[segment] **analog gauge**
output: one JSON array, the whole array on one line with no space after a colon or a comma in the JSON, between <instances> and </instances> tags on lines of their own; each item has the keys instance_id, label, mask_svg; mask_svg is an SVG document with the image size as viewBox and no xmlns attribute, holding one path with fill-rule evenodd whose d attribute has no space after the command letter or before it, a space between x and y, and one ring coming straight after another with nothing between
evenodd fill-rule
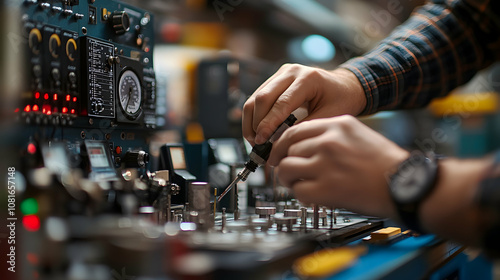
<instances>
[{"instance_id":1,"label":"analog gauge","mask_svg":"<svg viewBox=\"0 0 500 280\"><path fill-rule=\"evenodd\" d=\"M119 102L123 111L125 115L129 118L135 119L139 114L141 106L142 100L142 95L140 82L138 76L134 72L130 70L126 70L121 76L119 82Z\"/></svg>"}]
</instances>

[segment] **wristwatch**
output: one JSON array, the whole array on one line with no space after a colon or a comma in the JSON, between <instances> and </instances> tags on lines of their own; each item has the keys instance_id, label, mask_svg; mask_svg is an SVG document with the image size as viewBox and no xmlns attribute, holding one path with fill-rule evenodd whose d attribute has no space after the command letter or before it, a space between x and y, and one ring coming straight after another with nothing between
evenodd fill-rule
<instances>
[{"instance_id":1,"label":"wristwatch","mask_svg":"<svg viewBox=\"0 0 500 280\"><path fill-rule=\"evenodd\" d=\"M431 153L426 153L419 151L413 151L409 158L400 164L395 174L391 176L389 186L390 194L396 206L401 221L410 229L420 232L424 232L420 223L419 216L419 206L432 191L435 187L438 173L438 165L436 157Z\"/></svg>"}]
</instances>

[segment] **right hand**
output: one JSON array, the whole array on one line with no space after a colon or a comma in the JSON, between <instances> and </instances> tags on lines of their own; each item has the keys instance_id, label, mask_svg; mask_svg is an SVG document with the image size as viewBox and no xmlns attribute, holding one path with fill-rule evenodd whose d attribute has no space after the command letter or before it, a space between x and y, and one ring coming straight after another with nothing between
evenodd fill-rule
<instances>
[{"instance_id":1,"label":"right hand","mask_svg":"<svg viewBox=\"0 0 500 280\"><path fill-rule=\"evenodd\" d=\"M272 134L277 127L296 109L304 106L308 112L308 116L305 120L330 117L346 114L357 115L364 109L366 102L364 91L357 77L351 71L341 68L331 71L295 64L285 64L279 70L257 89L245 103L243 111L243 135L252 145L264 143Z\"/></svg>"}]
</instances>

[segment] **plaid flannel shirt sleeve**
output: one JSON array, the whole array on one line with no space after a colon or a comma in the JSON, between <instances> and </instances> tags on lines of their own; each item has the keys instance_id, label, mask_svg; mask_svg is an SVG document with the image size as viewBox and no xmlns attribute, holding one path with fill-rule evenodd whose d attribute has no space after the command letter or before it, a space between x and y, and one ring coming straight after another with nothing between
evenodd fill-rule
<instances>
[{"instance_id":1,"label":"plaid flannel shirt sleeve","mask_svg":"<svg viewBox=\"0 0 500 280\"><path fill-rule=\"evenodd\" d=\"M445 96L453 89L469 81L477 71L481 70L500 58L500 0L435 0L423 6L414 12L407 22L400 26L387 38L380 43L378 47L361 57L355 58L340 66L353 72L359 79L365 91L367 104L362 114L371 114L381 110L424 107L434 98Z\"/></svg>"}]
</instances>

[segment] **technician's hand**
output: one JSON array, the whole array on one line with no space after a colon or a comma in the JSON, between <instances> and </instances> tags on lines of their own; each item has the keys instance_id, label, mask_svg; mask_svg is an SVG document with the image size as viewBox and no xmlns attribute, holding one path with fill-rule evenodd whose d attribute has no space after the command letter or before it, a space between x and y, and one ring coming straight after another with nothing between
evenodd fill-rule
<instances>
[{"instance_id":1,"label":"technician's hand","mask_svg":"<svg viewBox=\"0 0 500 280\"><path fill-rule=\"evenodd\" d=\"M243 135L252 145L264 143L281 123L296 109L305 106L309 114L306 120L330 117L344 114L357 115L362 111L366 103L364 91L356 76L350 71L343 69L330 71L294 64L285 64L278 71L257 89L244 105L243 116Z\"/></svg>"},{"instance_id":2,"label":"technician's hand","mask_svg":"<svg viewBox=\"0 0 500 280\"><path fill-rule=\"evenodd\" d=\"M279 167L278 177L282 185L292 188L296 198L305 203L316 203L321 205L345 208L359 213L385 217L397 217L388 190L388 176L395 172L399 164L409 156L408 152L351 116L346 115L338 117L310 121L301 123L288 129L273 146L272 152L268 161L271 165Z\"/></svg>"}]
</instances>

